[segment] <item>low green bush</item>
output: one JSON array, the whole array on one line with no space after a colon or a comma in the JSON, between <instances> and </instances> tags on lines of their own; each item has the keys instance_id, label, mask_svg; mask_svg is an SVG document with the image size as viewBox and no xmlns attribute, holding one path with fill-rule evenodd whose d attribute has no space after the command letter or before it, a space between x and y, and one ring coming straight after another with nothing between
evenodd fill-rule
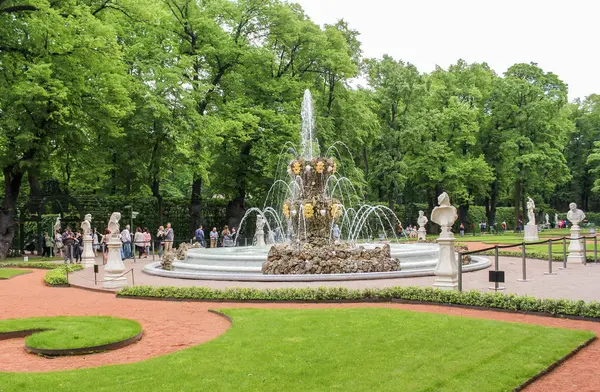
<instances>
[{"instance_id":1,"label":"low green bush","mask_svg":"<svg viewBox=\"0 0 600 392\"><path fill-rule=\"evenodd\" d=\"M441 290L430 288L396 286L387 288L356 290L339 287L263 289L245 288L234 288L222 290L215 290L204 287L168 287L135 286L123 288L117 295L121 297L144 297L170 299L217 300L243 301L248 300L281 301L340 301L344 300L359 301L381 301L404 300L433 303L449 304L529 312L538 312L552 315L579 316L593 318L600 318L600 303L595 301L591 302L549 299L540 299L528 296L519 296L514 294L488 293L476 291L462 292Z\"/></svg>"},{"instance_id":2,"label":"low green bush","mask_svg":"<svg viewBox=\"0 0 600 392\"><path fill-rule=\"evenodd\" d=\"M79 264L75 264L73 265L61 265L57 268L53 269L46 273L44 280L48 285L68 285L67 271L70 273L83 269L83 267Z\"/></svg>"},{"instance_id":3,"label":"low green bush","mask_svg":"<svg viewBox=\"0 0 600 392\"><path fill-rule=\"evenodd\" d=\"M62 264L40 261L25 262L21 261L2 261L0 264L0 268L25 268L48 269L54 269L62 265Z\"/></svg>"}]
</instances>

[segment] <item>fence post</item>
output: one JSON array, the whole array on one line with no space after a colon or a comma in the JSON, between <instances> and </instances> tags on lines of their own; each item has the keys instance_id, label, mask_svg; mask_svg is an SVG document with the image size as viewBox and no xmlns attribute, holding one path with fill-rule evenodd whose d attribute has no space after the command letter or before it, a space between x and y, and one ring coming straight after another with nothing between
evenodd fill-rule
<instances>
[{"instance_id":1,"label":"fence post","mask_svg":"<svg viewBox=\"0 0 600 392\"><path fill-rule=\"evenodd\" d=\"M135 286L134 271L135 270L131 269L132 279L132 286Z\"/></svg>"},{"instance_id":2,"label":"fence post","mask_svg":"<svg viewBox=\"0 0 600 392\"><path fill-rule=\"evenodd\" d=\"M548 261L549 263L548 268L548 272L544 273L546 275L556 275L556 273L553 273L552 266L552 239L549 239L548 242Z\"/></svg>"},{"instance_id":3,"label":"fence post","mask_svg":"<svg viewBox=\"0 0 600 392\"><path fill-rule=\"evenodd\" d=\"M595 233L594 238L594 263L596 263L598 262L597 251L597 236Z\"/></svg>"},{"instance_id":4,"label":"fence post","mask_svg":"<svg viewBox=\"0 0 600 392\"><path fill-rule=\"evenodd\" d=\"M517 279L517 281L526 282L527 282L526 269L526 246L524 241L521 245L522 249L522 279Z\"/></svg>"},{"instance_id":5,"label":"fence post","mask_svg":"<svg viewBox=\"0 0 600 392\"><path fill-rule=\"evenodd\" d=\"M498 271L499 269L499 249L497 244L495 247L495 271ZM494 290L497 291L498 291L499 287L499 282L495 281L497 282L494 282Z\"/></svg>"},{"instance_id":6,"label":"fence post","mask_svg":"<svg viewBox=\"0 0 600 392\"><path fill-rule=\"evenodd\" d=\"M155 259L155 251L154 247L155 241L153 241L155 240L151 241L152 253L152 260L154 263Z\"/></svg>"},{"instance_id":7,"label":"fence post","mask_svg":"<svg viewBox=\"0 0 600 392\"><path fill-rule=\"evenodd\" d=\"M462 292L462 268L463 256L461 252L459 252L458 255L458 291L461 292Z\"/></svg>"},{"instance_id":8,"label":"fence post","mask_svg":"<svg viewBox=\"0 0 600 392\"><path fill-rule=\"evenodd\" d=\"M563 237L562 239L563 251L563 267L558 269L567 269L567 250L566 241L566 237Z\"/></svg>"},{"instance_id":9,"label":"fence post","mask_svg":"<svg viewBox=\"0 0 600 392\"><path fill-rule=\"evenodd\" d=\"M587 237L585 236L583 236L583 249L584 261L584 265L588 264L587 263L587 240L586 242Z\"/></svg>"}]
</instances>

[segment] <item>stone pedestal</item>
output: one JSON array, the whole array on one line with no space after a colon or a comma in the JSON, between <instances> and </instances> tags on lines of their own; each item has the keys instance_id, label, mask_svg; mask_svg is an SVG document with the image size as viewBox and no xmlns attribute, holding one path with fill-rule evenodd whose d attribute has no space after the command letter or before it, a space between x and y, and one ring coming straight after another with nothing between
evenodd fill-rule
<instances>
[{"instance_id":1,"label":"stone pedestal","mask_svg":"<svg viewBox=\"0 0 600 392\"><path fill-rule=\"evenodd\" d=\"M524 241L539 241L539 238L537 225L528 224L525 226L524 235Z\"/></svg>"},{"instance_id":2,"label":"stone pedestal","mask_svg":"<svg viewBox=\"0 0 600 392\"><path fill-rule=\"evenodd\" d=\"M95 263L95 257L93 251L93 246L92 242L93 242L92 238L88 236L86 236L83 240L82 264L85 268L93 266Z\"/></svg>"},{"instance_id":3,"label":"stone pedestal","mask_svg":"<svg viewBox=\"0 0 600 392\"><path fill-rule=\"evenodd\" d=\"M570 244L568 248L569 253L567 258L567 262L574 263L585 263L585 258L583 248L583 240L579 239L580 235L580 225L573 225L570 231L571 233L571 239Z\"/></svg>"},{"instance_id":4,"label":"stone pedestal","mask_svg":"<svg viewBox=\"0 0 600 392\"><path fill-rule=\"evenodd\" d=\"M447 290L458 290L458 262L455 253L454 246L455 240L453 237L443 238L440 237L437 241L440 247L439 254L439 261L434 271L436 278L434 285L437 288Z\"/></svg>"},{"instance_id":5,"label":"stone pedestal","mask_svg":"<svg viewBox=\"0 0 600 392\"><path fill-rule=\"evenodd\" d=\"M417 233L418 237L418 240L422 240L425 241L426 239L426 229L422 227L420 228L419 228Z\"/></svg>"},{"instance_id":6,"label":"stone pedestal","mask_svg":"<svg viewBox=\"0 0 600 392\"><path fill-rule=\"evenodd\" d=\"M127 286L127 276L120 276L125 272L125 267L121 257L121 243L118 238L111 238L107 245L109 250L107 263L104 270L105 271L104 278L104 288L121 288Z\"/></svg>"}]
</instances>

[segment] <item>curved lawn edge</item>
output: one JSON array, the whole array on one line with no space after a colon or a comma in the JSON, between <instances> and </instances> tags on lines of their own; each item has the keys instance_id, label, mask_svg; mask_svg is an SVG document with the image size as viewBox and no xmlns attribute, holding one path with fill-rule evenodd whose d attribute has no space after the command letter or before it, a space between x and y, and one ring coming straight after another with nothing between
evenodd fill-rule
<instances>
[{"instance_id":1,"label":"curved lawn edge","mask_svg":"<svg viewBox=\"0 0 600 392\"><path fill-rule=\"evenodd\" d=\"M0 340L19 338L25 338L25 349L29 352L46 356L55 356L76 355L115 350L133 344L141 339L144 332L140 323L134 320L107 316L58 316L54 317L40 317L0 320Z\"/></svg>"},{"instance_id":2,"label":"curved lawn edge","mask_svg":"<svg viewBox=\"0 0 600 392\"><path fill-rule=\"evenodd\" d=\"M566 355L554 362L545 369L544 369L514 389L517 392L521 391L541 378L550 373L561 365L566 361L597 340L597 336L594 336L570 352Z\"/></svg>"},{"instance_id":3,"label":"curved lawn edge","mask_svg":"<svg viewBox=\"0 0 600 392\"><path fill-rule=\"evenodd\" d=\"M30 274L34 271L28 270L12 270L12 269L9 271L18 271L18 273L15 273L10 276L5 277L1 276L0 275L0 280L7 280L20 276L28 274Z\"/></svg>"},{"instance_id":4,"label":"curved lawn edge","mask_svg":"<svg viewBox=\"0 0 600 392\"><path fill-rule=\"evenodd\" d=\"M494 310L593 321L600 321L600 303L596 301L589 302L558 299L542 299L529 296L519 296L514 294L494 293L485 293L477 291L462 292L441 290L425 287L406 287L400 286L374 289L354 290L341 287L266 289L238 288L215 290L203 287L168 287L134 286L124 288L117 293L117 297L152 300L220 302L276 302L309 303L380 302L405 302L449 306L455 306L487 310Z\"/></svg>"},{"instance_id":5,"label":"curved lawn edge","mask_svg":"<svg viewBox=\"0 0 600 392\"><path fill-rule=\"evenodd\" d=\"M24 348L29 352L36 354L50 356L61 356L78 355L108 351L116 350L128 346L137 342L143 337L143 331L140 331L137 335L117 342L101 345L70 349L40 349L28 346L26 343Z\"/></svg>"}]
</instances>

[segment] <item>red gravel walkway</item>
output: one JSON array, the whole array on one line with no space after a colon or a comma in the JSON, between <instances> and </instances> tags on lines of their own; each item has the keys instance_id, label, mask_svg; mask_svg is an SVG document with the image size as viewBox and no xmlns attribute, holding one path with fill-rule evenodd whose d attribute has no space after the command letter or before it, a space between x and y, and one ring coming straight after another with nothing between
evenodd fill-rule
<instances>
[{"instance_id":1,"label":"red gravel walkway","mask_svg":"<svg viewBox=\"0 0 600 392\"><path fill-rule=\"evenodd\" d=\"M181 302L171 302L119 299L112 294L72 288L52 288L44 286L42 279L46 271L36 271L31 274L0 282L0 315L5 318L65 315L106 315L134 319L141 323L145 333L144 338L138 343L116 351L86 356L64 357L50 360L24 352L22 339L13 339L0 342L0 371L45 371L93 367L108 364L117 364L134 362L190 347L212 339L226 331L229 325L224 319L207 311L212 308L248 307L269 308L383 307L404 309L421 312L432 312L452 315L536 324L557 327L591 330L600 335L600 323L567 320L536 316L425 305L387 304L256 304ZM526 391L600 391L600 373L596 369L600 360L600 341L596 341L551 373L529 387Z\"/></svg>"}]
</instances>

